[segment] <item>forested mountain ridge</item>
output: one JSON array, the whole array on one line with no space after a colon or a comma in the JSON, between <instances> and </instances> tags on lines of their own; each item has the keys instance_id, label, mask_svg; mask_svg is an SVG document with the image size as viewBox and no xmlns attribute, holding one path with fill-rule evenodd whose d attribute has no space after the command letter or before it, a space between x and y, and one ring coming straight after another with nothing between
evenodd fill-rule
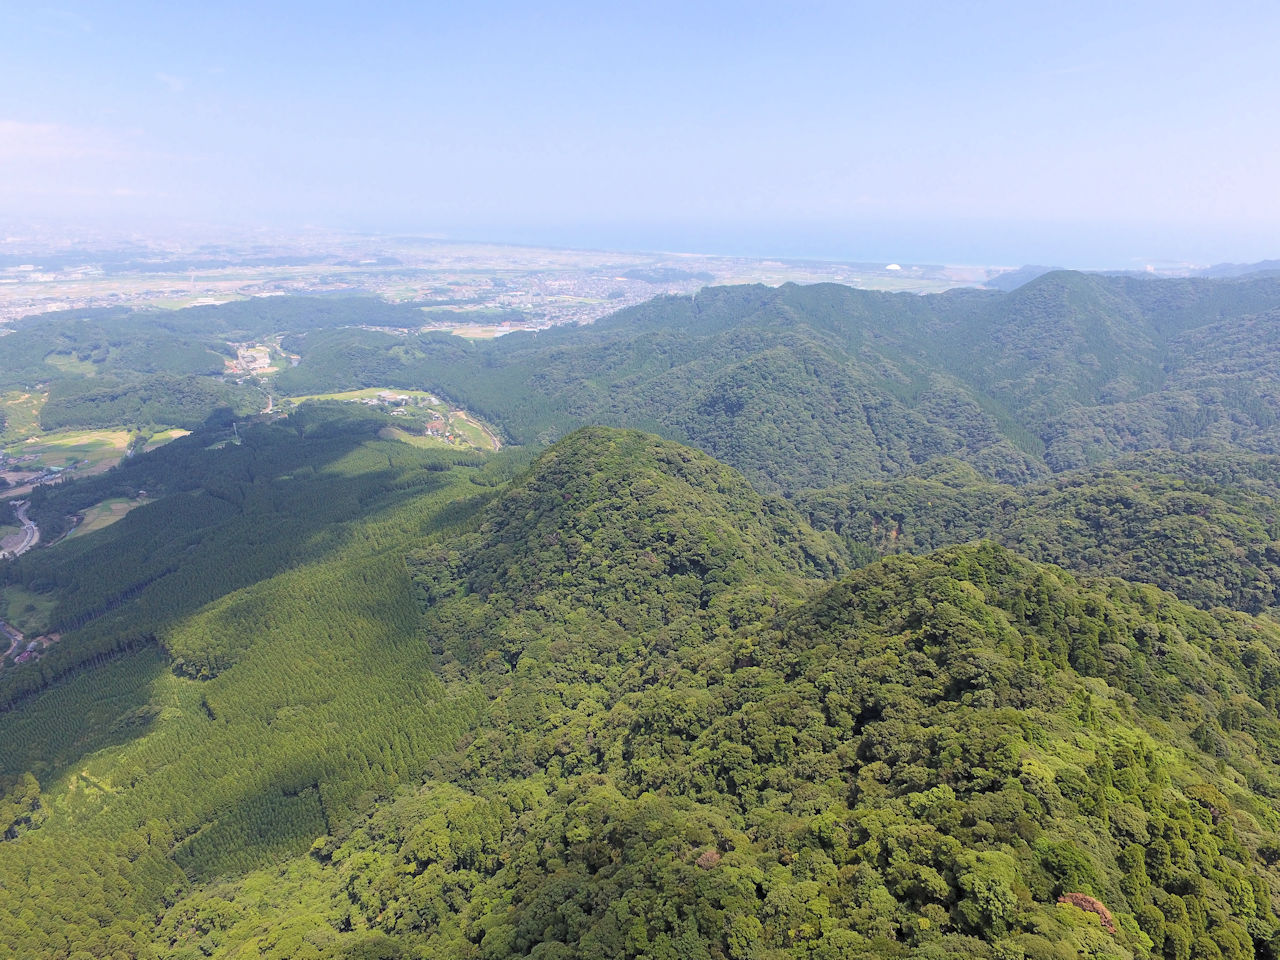
<instances>
[{"instance_id":1,"label":"forested mountain ridge","mask_svg":"<svg viewBox=\"0 0 1280 960\"><path fill-rule=\"evenodd\" d=\"M583 633L598 634L626 648L646 634L677 638L719 622L735 626L784 601L805 595L804 582L834 575L847 567L836 539L813 532L785 501L762 498L738 473L697 451L637 432L588 427L569 436L541 455L528 475L514 482L479 518L476 532L409 556L445 664L471 665L499 654L512 666L523 656L519 643L552 630L577 645Z\"/></svg>"},{"instance_id":2,"label":"forested mountain ridge","mask_svg":"<svg viewBox=\"0 0 1280 960\"><path fill-rule=\"evenodd\" d=\"M94 311L24 320L6 340L0 389L49 390L39 417L45 428L166 425L192 427L221 407L241 415L268 406L267 394L299 396L368 387L434 390L484 417L516 444L544 444L593 422L641 428L699 447L741 469L758 488L781 491L902 474L938 455L959 456L991 478L1017 483L1137 450L1178 445L1213 447L1229 443L1259 452L1280 453L1275 366L1280 275L1156 280L1053 271L1009 292L966 290L923 296L865 291L834 284L707 288L691 297L662 297L594 323L473 342L442 333L418 333L427 316L419 306L368 299L267 298L168 312ZM223 375L242 341L256 341L278 364L256 378Z\"/></svg>"},{"instance_id":3,"label":"forested mountain ridge","mask_svg":"<svg viewBox=\"0 0 1280 960\"><path fill-rule=\"evenodd\" d=\"M479 736L445 767L450 782L429 781L314 845L311 860L210 888L174 909L160 927L171 956L232 956L249 944L263 956L383 956L737 957L1030 956L1266 956L1273 947L1275 881L1266 851L1275 843L1276 810L1233 778L1246 776L1255 791L1276 772L1253 743L1276 736L1274 709L1251 699L1275 669L1276 631L1240 617L1209 618L1152 591L1113 585L1085 586L988 545L875 564L747 633L619 650L612 638L577 629L539 639L509 672L477 663L494 698ZM1122 653L1129 661L1111 684L1098 681Z\"/></svg>"},{"instance_id":4,"label":"forested mountain ridge","mask_svg":"<svg viewBox=\"0 0 1280 960\"><path fill-rule=\"evenodd\" d=\"M902 473L938 455L959 455L989 477L1015 483L1136 450L1175 445L1211 447L1229 443L1266 453L1280 451L1275 366L1268 363L1280 345L1280 278L1153 280L1054 271L1008 293L962 290L924 297L867 292L837 285L709 288L691 297L664 297L585 327L512 335L487 343L463 343L443 335L410 336L396 345L388 335L356 330L304 334L286 341L303 359L278 380L298 392L335 375L353 385L430 383L499 426L514 443L545 442L587 422L640 427L691 443L734 465L761 489L788 490Z\"/></svg>"},{"instance_id":5,"label":"forested mountain ridge","mask_svg":"<svg viewBox=\"0 0 1280 960\"><path fill-rule=\"evenodd\" d=\"M1273 955L1279 886L1280 627L1238 612L1197 610L1158 590L1117 580L1078 580L986 542L921 557L891 557L850 574L840 543L705 454L642 433L595 428L574 433L521 469L518 456L458 458L376 438L380 419L319 409L247 431L241 448L208 449L199 434L130 465L164 496L135 512L130 537L157 550L184 526L224 557L235 547L196 510L184 520L163 507L205 488L184 473L199 463L224 502L261 525L299 515L287 486L299 482L353 515L246 586L216 580L210 601L137 621L159 640L90 662L0 714L0 737L22 749L6 756L8 838L0 843L0 883L22 895L0 900L0 944L18 956L261 957L774 957L1004 956L1241 957ZM1217 471L1237 489L1271 483L1259 465L1221 464ZM101 565L120 542L97 534L78 549ZM74 597L90 568L70 564L53 595ZM121 599L113 615L148 609L141 593ZM36 553L12 569L34 577Z\"/></svg>"}]
</instances>

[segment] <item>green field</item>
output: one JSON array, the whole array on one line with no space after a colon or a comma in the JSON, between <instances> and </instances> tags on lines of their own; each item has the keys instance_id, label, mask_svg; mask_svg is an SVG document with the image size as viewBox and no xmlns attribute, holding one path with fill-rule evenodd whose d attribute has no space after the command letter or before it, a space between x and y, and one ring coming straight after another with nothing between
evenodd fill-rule
<instances>
[{"instance_id":1,"label":"green field","mask_svg":"<svg viewBox=\"0 0 1280 960\"><path fill-rule=\"evenodd\" d=\"M104 472L121 461L129 447L132 434L125 430L92 430L88 431L68 431L33 437L20 442L10 442L2 448L13 459L30 456L35 459L10 465L16 469L27 471L39 471L51 469L71 470L75 476L85 476ZM149 452L190 432L175 428L158 432L147 441L141 452ZM29 489L21 485L3 491L5 497L21 496Z\"/></svg>"},{"instance_id":2,"label":"green field","mask_svg":"<svg viewBox=\"0 0 1280 960\"><path fill-rule=\"evenodd\" d=\"M468 324L456 328L450 331L453 335L469 339L493 339L507 333L512 332L512 328L487 325L480 325Z\"/></svg>"},{"instance_id":3,"label":"green field","mask_svg":"<svg viewBox=\"0 0 1280 960\"><path fill-rule=\"evenodd\" d=\"M33 592L15 584L10 584L0 590L0 617L10 623L28 636L38 635L44 631L48 622L48 618L55 601L52 595Z\"/></svg>"},{"instance_id":4,"label":"green field","mask_svg":"<svg viewBox=\"0 0 1280 960\"><path fill-rule=\"evenodd\" d=\"M79 359L72 353L51 353L45 357L45 362L66 374L72 374L91 377L96 375L97 371L94 362Z\"/></svg>"},{"instance_id":5,"label":"green field","mask_svg":"<svg viewBox=\"0 0 1280 960\"><path fill-rule=\"evenodd\" d=\"M430 406L443 410L446 405L439 403L429 403L435 396L425 391L380 387L374 387L346 391L293 396L283 400L294 404L310 401L327 401L350 402L366 399L375 399L384 393L396 396L405 396L417 401L426 403Z\"/></svg>"},{"instance_id":6,"label":"green field","mask_svg":"<svg viewBox=\"0 0 1280 960\"><path fill-rule=\"evenodd\" d=\"M114 465L127 450L130 434L124 430L94 430L90 431L72 431L47 435L7 445L4 451L14 458L35 455L36 459L23 465L32 469L64 468L76 466L79 471L91 472Z\"/></svg>"},{"instance_id":7,"label":"green field","mask_svg":"<svg viewBox=\"0 0 1280 960\"><path fill-rule=\"evenodd\" d=\"M442 417L449 431L464 444L483 450L498 450L501 445L492 431L482 425L467 412L451 408L447 403L440 402L435 395L425 391L376 387L346 391L284 398L283 404L290 406L309 401L357 402L377 398L384 394L409 398L410 405L403 409L411 411L433 410ZM402 427L392 427L383 435L424 448L436 448L453 446L457 444L419 432L409 423Z\"/></svg>"},{"instance_id":8,"label":"green field","mask_svg":"<svg viewBox=\"0 0 1280 960\"><path fill-rule=\"evenodd\" d=\"M454 434L461 437L469 444L478 448L488 450L497 450L499 445L494 436L477 422L464 413L453 413L448 417L449 427Z\"/></svg>"},{"instance_id":9,"label":"green field","mask_svg":"<svg viewBox=\"0 0 1280 960\"><path fill-rule=\"evenodd\" d=\"M151 301L152 305L158 308L168 310L178 310L193 306L228 303L247 299L249 298L241 294L219 292L217 296L212 297L205 295L158 299Z\"/></svg>"}]
</instances>

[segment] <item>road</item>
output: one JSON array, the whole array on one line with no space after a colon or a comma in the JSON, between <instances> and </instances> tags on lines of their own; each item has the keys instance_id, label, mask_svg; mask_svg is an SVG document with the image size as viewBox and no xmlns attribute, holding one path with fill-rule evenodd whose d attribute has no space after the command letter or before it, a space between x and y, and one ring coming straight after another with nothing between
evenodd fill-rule
<instances>
[{"instance_id":1,"label":"road","mask_svg":"<svg viewBox=\"0 0 1280 960\"><path fill-rule=\"evenodd\" d=\"M29 501L13 501L15 509L15 515L23 527L22 539L19 544L6 550L7 555L14 558L20 556L39 543L40 534L37 525L27 517Z\"/></svg>"},{"instance_id":2,"label":"road","mask_svg":"<svg viewBox=\"0 0 1280 960\"><path fill-rule=\"evenodd\" d=\"M8 641L8 647L5 653L0 656L7 657L15 656L20 652L19 648L25 639L23 634L10 624L0 619L0 644Z\"/></svg>"},{"instance_id":3,"label":"road","mask_svg":"<svg viewBox=\"0 0 1280 960\"><path fill-rule=\"evenodd\" d=\"M495 432L477 421L472 420L481 431L481 432L487 436L491 443L493 451L498 451L501 447L501 442Z\"/></svg>"}]
</instances>

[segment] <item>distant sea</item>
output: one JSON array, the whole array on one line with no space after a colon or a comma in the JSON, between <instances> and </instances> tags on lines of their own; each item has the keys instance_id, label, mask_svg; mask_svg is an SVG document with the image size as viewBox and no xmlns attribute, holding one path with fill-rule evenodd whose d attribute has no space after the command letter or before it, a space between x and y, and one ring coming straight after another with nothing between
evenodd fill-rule
<instances>
[{"instance_id":1,"label":"distant sea","mask_svg":"<svg viewBox=\"0 0 1280 960\"><path fill-rule=\"evenodd\" d=\"M1142 270L1147 266L1206 265L1225 262L1245 263L1280 256L1280 237L1213 226L1199 231L1162 225L1017 223L982 221L928 223L898 222L734 224L626 223L522 227L503 225L461 227L445 231L451 239L632 252L681 252L742 257L923 264L1011 266L1033 263L1084 269Z\"/></svg>"}]
</instances>

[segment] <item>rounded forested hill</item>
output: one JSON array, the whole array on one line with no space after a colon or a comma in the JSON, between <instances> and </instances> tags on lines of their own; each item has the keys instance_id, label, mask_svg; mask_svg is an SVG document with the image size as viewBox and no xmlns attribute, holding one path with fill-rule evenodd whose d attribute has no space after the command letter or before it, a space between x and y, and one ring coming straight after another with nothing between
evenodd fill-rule
<instances>
[{"instance_id":1,"label":"rounded forested hill","mask_svg":"<svg viewBox=\"0 0 1280 960\"><path fill-rule=\"evenodd\" d=\"M768 587L774 604L801 595L803 580L834 575L846 566L837 538L814 532L783 500L763 498L738 472L696 450L637 431L586 427L552 446L480 516L475 533L416 552L411 559L443 652L467 662L480 654L468 644L483 645L500 635L491 619L467 621L481 603L503 616L524 615L550 622L558 617L590 615L611 630L635 633L659 629L671 635L718 617L735 619L751 606L744 598Z\"/></svg>"}]
</instances>

